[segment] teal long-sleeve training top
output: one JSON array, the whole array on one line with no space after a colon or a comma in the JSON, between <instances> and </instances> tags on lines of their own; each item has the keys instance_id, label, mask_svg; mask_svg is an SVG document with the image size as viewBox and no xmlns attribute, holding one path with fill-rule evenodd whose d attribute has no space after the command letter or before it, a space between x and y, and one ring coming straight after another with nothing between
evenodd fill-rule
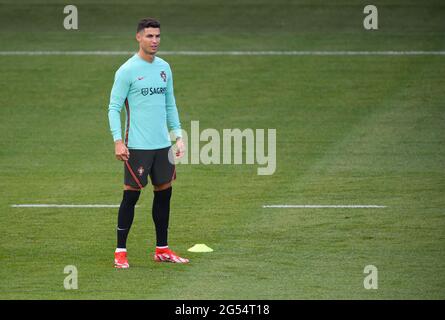
<instances>
[{"instance_id":1,"label":"teal long-sleeve training top","mask_svg":"<svg viewBox=\"0 0 445 320\"><path fill-rule=\"evenodd\" d=\"M120 114L125 104L126 116L124 141L129 149L151 150L159 149L171 146L169 132L172 131L176 137L181 137L181 127L174 95L172 71L168 63L155 55L154 60L150 63L142 59L137 53L129 59L116 71L113 86L111 91L108 112L109 123L114 142L122 138L122 132Z\"/></svg>"}]
</instances>

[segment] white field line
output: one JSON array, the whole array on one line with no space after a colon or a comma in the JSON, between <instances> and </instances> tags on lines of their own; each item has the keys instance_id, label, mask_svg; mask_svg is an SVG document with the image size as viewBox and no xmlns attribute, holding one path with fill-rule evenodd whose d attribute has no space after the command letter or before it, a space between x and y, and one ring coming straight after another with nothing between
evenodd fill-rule
<instances>
[{"instance_id":1,"label":"white field line","mask_svg":"<svg viewBox=\"0 0 445 320\"><path fill-rule=\"evenodd\" d=\"M159 56L166 55L204 56L278 56L422 56L445 55L445 51L158 51ZM101 56L112 55L131 55L135 53L134 51L0 51L0 56L30 56L53 55L67 55L71 56L82 55L96 55Z\"/></svg>"},{"instance_id":2,"label":"white field line","mask_svg":"<svg viewBox=\"0 0 445 320\"><path fill-rule=\"evenodd\" d=\"M385 208L388 206L378 205L263 205L263 208Z\"/></svg>"},{"instance_id":3,"label":"white field line","mask_svg":"<svg viewBox=\"0 0 445 320\"><path fill-rule=\"evenodd\" d=\"M67 204L14 204L10 207L19 208L117 208L120 206L118 205L94 204L83 204L79 205ZM385 208L388 206L376 205L263 205L263 208Z\"/></svg>"},{"instance_id":4,"label":"white field line","mask_svg":"<svg viewBox=\"0 0 445 320\"><path fill-rule=\"evenodd\" d=\"M83 204L79 205L67 204L14 204L10 206L16 208L117 208L121 205L116 205L96 204Z\"/></svg>"}]
</instances>

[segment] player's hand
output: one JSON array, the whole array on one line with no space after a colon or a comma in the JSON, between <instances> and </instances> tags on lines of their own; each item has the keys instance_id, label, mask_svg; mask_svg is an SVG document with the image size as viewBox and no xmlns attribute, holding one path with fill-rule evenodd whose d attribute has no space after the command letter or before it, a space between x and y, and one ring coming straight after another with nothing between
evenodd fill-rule
<instances>
[{"instance_id":1,"label":"player's hand","mask_svg":"<svg viewBox=\"0 0 445 320\"><path fill-rule=\"evenodd\" d=\"M176 154L176 158L180 158L184 155L185 151L185 146L183 141L182 138L178 138L176 142L176 147L177 149Z\"/></svg>"},{"instance_id":2,"label":"player's hand","mask_svg":"<svg viewBox=\"0 0 445 320\"><path fill-rule=\"evenodd\" d=\"M116 141L115 142L115 155L117 160L123 161L127 161L129 158L130 154L128 149L122 141L123 140L118 140Z\"/></svg>"}]
</instances>

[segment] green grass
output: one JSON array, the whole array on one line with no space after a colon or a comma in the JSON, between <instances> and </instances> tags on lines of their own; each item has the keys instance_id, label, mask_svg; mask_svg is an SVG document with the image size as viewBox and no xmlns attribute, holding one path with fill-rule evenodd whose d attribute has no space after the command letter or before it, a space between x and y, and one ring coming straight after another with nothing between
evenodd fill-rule
<instances>
[{"instance_id":1,"label":"green grass","mask_svg":"<svg viewBox=\"0 0 445 320\"><path fill-rule=\"evenodd\" d=\"M162 50L339 50L443 50L445 27L443 23L445 8L442 0L426 0L421 3L417 0L377 0L372 2L379 8L379 31L370 32L363 29L363 8L370 2L346 0L339 1L315 0L292 1L286 0L271 1L267 0L235 0L191 1L167 0L160 2L141 0L132 1L78 0L76 4L79 14L79 27L77 31L66 32L63 28L65 0L25 0L18 2L10 0L0 0L0 40L3 50L128 50L134 45L134 34L138 19L147 16L156 16L162 21L163 37Z\"/></svg>"},{"instance_id":2,"label":"green grass","mask_svg":"<svg viewBox=\"0 0 445 320\"><path fill-rule=\"evenodd\" d=\"M106 110L114 72L128 57L122 56L109 57L75 56L0 56L1 119L0 162L0 299L445 299L445 217L444 213L445 107L445 60L442 56L306 57L200 57L166 56L174 71L176 97L184 130L190 131L190 121L199 120L201 129L249 128L277 130L277 170L272 176L257 176L257 165L179 165L173 192L169 242L174 249L192 259L189 265L156 264L150 258L154 245L154 229L151 217L151 189L143 190L128 243L130 270L116 270L112 267L117 209L67 209L11 208L10 204L27 203L119 204L122 191L122 164L115 160ZM162 4L152 9L164 19L162 50L444 50L442 15L445 9L438 0L424 3L380 0L381 29L365 33L361 24L363 6L347 1L327 5L322 2L281 2L281 7L262 1L258 6L246 1L226 5L197 1ZM22 8L2 0L0 18L2 50L135 50L132 34L135 22L141 15L139 3L127 6L79 3L81 30L72 33L60 30L62 21L55 21L60 6L55 2L32 2L35 7L28 19L36 23L29 34L21 23ZM379 204L389 206L385 209L263 209L263 204ZM372 263L379 271L379 290L365 290L363 268ZM75 265L79 272L79 290L64 290L64 266ZM205 243L215 250L205 255L185 251L196 243ZM273 20L266 30L257 27L269 15ZM226 17L233 17L233 25L225 26Z\"/></svg>"}]
</instances>

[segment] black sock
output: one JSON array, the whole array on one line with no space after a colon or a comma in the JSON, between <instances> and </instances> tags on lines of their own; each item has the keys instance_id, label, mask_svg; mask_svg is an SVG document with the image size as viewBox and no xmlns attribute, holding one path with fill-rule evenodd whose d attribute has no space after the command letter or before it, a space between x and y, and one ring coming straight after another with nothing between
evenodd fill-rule
<instances>
[{"instance_id":1,"label":"black sock","mask_svg":"<svg viewBox=\"0 0 445 320\"><path fill-rule=\"evenodd\" d=\"M132 224L134 216L134 209L140 195L140 191L128 190L124 190L123 194L123 198L120 206L118 214L117 235L117 248L126 248L126 243L128 234Z\"/></svg>"},{"instance_id":2,"label":"black sock","mask_svg":"<svg viewBox=\"0 0 445 320\"><path fill-rule=\"evenodd\" d=\"M163 246L167 246L168 230L169 219L170 209L170 200L172 192L172 187L164 190L158 191L154 191L154 196L152 210L152 215L155 226L156 232L156 244L158 247Z\"/></svg>"}]
</instances>

